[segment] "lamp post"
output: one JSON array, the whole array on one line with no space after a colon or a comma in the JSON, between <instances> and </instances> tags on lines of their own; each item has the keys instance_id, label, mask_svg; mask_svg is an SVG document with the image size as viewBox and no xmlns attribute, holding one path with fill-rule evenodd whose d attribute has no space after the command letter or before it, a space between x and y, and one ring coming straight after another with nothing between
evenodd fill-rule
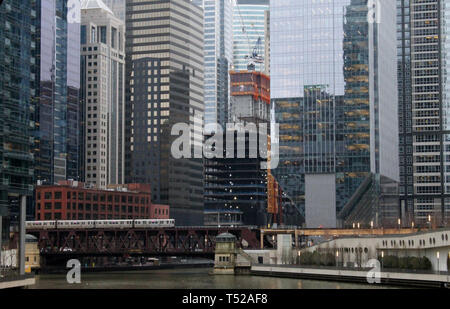
<instances>
[{"instance_id":1,"label":"lamp post","mask_svg":"<svg viewBox=\"0 0 450 309\"><path fill-rule=\"evenodd\" d=\"M337 249L336 251L336 268L338 268L339 255L339 251Z\"/></svg>"},{"instance_id":2,"label":"lamp post","mask_svg":"<svg viewBox=\"0 0 450 309\"><path fill-rule=\"evenodd\" d=\"M358 229L360 229L360 223L358 221L357 227L358 225Z\"/></svg>"},{"instance_id":3,"label":"lamp post","mask_svg":"<svg viewBox=\"0 0 450 309\"><path fill-rule=\"evenodd\" d=\"M401 220L399 217L398 222L398 226L400 230L401 228Z\"/></svg>"},{"instance_id":4,"label":"lamp post","mask_svg":"<svg viewBox=\"0 0 450 309\"><path fill-rule=\"evenodd\" d=\"M370 223L371 228L372 230L374 226L374 222L372 220Z\"/></svg>"},{"instance_id":5,"label":"lamp post","mask_svg":"<svg viewBox=\"0 0 450 309\"><path fill-rule=\"evenodd\" d=\"M381 269L383 269L383 265L384 255L384 251L382 251L381 254Z\"/></svg>"},{"instance_id":6,"label":"lamp post","mask_svg":"<svg viewBox=\"0 0 450 309\"><path fill-rule=\"evenodd\" d=\"M437 255L437 264L438 274L440 274L439 261L440 257L440 253L438 250L436 257Z\"/></svg>"}]
</instances>

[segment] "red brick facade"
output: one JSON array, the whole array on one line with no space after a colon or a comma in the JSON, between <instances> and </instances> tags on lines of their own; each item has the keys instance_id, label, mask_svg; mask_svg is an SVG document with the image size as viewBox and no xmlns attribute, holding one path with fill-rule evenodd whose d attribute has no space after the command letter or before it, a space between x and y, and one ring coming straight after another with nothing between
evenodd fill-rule
<instances>
[{"instance_id":1,"label":"red brick facade","mask_svg":"<svg viewBox=\"0 0 450 309\"><path fill-rule=\"evenodd\" d=\"M131 184L119 186L111 186L109 190L104 190L85 188L84 184L79 182L64 181L59 183L59 185L50 185L38 186L36 189L36 220L92 220L115 219L169 219L169 205L153 205L151 202L151 190L150 185L144 184Z\"/></svg>"}]
</instances>

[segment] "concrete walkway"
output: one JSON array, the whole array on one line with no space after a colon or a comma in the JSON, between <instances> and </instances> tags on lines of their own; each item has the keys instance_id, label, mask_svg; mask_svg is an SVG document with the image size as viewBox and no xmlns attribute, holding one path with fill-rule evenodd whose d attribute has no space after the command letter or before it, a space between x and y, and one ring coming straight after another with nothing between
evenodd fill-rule
<instances>
[{"instance_id":1,"label":"concrete walkway","mask_svg":"<svg viewBox=\"0 0 450 309\"><path fill-rule=\"evenodd\" d=\"M253 265L251 268L251 274L265 276L283 277L305 279L317 280L338 281L364 283L369 284L370 277L369 273L370 269L361 270L330 268L307 268L296 265ZM423 273L395 272L382 270L380 274L380 284L426 287L450 287L450 273Z\"/></svg>"}]
</instances>

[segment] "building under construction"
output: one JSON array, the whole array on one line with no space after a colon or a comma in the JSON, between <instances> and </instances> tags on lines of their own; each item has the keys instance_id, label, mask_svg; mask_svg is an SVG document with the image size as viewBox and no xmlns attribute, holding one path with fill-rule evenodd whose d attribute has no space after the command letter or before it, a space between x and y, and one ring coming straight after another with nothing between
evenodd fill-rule
<instances>
[{"instance_id":1,"label":"building under construction","mask_svg":"<svg viewBox=\"0 0 450 309\"><path fill-rule=\"evenodd\" d=\"M270 79L267 75L257 72L247 71L230 72L231 90L231 96L229 109L228 128L216 133L223 136L216 141L223 143L223 155L207 156L211 159L205 159L205 225L253 225L264 226L271 225L274 219L281 224L281 189L267 168L268 152L270 145ZM244 130L235 129L238 124L242 125ZM210 134L207 139L214 135Z\"/></svg>"}]
</instances>

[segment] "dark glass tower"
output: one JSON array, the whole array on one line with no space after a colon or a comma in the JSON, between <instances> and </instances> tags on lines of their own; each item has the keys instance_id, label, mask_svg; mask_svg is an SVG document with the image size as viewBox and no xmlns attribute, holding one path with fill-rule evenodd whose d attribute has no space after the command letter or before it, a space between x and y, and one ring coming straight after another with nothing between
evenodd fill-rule
<instances>
[{"instance_id":1,"label":"dark glass tower","mask_svg":"<svg viewBox=\"0 0 450 309\"><path fill-rule=\"evenodd\" d=\"M35 176L37 181L51 184L56 183L60 180L70 179L79 180L80 170L80 160L79 155L80 151L79 138L80 133L79 114L80 62L80 7L75 6L68 9L66 0L35 0L36 15L33 21L36 29L36 61L39 68L35 74L39 82L36 94L36 101L35 118L36 124L34 154L36 162Z\"/></svg>"},{"instance_id":2,"label":"dark glass tower","mask_svg":"<svg viewBox=\"0 0 450 309\"><path fill-rule=\"evenodd\" d=\"M30 21L33 15L32 0L5 0L0 6L0 49L1 53L0 66L0 252L2 249L14 248L16 244L9 246L9 234L11 226L16 226L18 222L23 224L19 204L22 200L21 197L31 196L33 188L33 158L31 150L33 140L32 133L34 124L32 116L33 110L34 80L33 69L34 59L32 54L33 42L32 44L33 28ZM8 266L8 261L1 261L2 266Z\"/></svg>"}]
</instances>

